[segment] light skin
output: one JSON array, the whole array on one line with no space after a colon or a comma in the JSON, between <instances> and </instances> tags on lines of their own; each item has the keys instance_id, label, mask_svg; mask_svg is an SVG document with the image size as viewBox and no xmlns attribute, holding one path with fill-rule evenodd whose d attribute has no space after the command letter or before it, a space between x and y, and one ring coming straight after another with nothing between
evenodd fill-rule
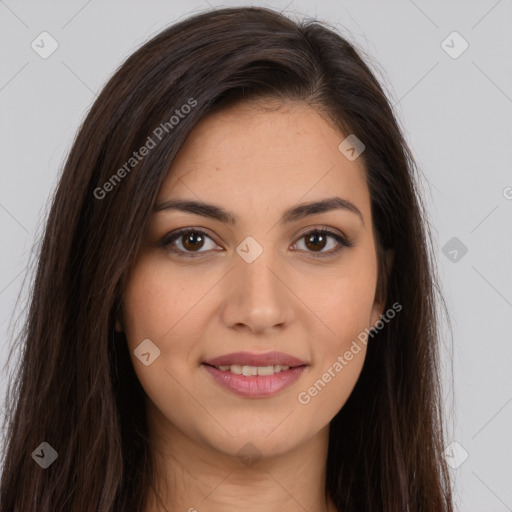
<instances>
[{"instance_id":1,"label":"light skin","mask_svg":"<svg viewBox=\"0 0 512 512\"><path fill-rule=\"evenodd\" d=\"M260 101L259 106L274 106L269 110L255 109L252 102L232 106L201 121L189 136L159 192L156 206L172 199L187 199L215 204L237 216L235 224L183 211L165 208L152 214L143 244L123 295L123 308L115 329L125 331L135 371L146 393L149 431L157 468L158 499L152 494L145 511L207 511L332 512L336 510L325 490L329 422L344 405L358 379L366 353L365 347L307 404L299 403L298 394L308 390L349 347L361 332L375 325L384 310L384 302L376 299L377 258L363 158L350 161L337 149L344 136L313 108L302 103ZM246 351L260 354L276 350L305 360L307 367L291 386L267 398L242 397L219 385L201 365L204 360L233 352ZM281 223L282 214L288 208L333 197L345 198L359 210L360 215L344 207ZM158 347L161 355L145 367L133 352L147 338ZM235 250L247 237L251 236L264 251L250 264ZM186 233L164 247L158 243L171 232L187 227L206 233L194 242ZM329 234L323 239L307 233L323 228L346 237L354 246L345 247ZM255 458L243 461L237 454L245 446ZM172 247L185 257L170 251Z\"/></svg>"}]
</instances>

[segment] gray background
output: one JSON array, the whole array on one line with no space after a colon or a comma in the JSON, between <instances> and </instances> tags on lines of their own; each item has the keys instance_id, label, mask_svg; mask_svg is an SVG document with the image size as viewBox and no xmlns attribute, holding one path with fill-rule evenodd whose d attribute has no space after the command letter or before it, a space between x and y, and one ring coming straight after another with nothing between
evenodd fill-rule
<instances>
[{"instance_id":1,"label":"gray background","mask_svg":"<svg viewBox=\"0 0 512 512\"><path fill-rule=\"evenodd\" d=\"M512 0L434 2L405 0L395 2L286 0L263 4L297 15L304 13L329 22L371 56L372 66L389 94L424 177L424 193L434 227L435 249L444 293L452 320L453 350L448 325L444 320L445 407L448 415L449 441L458 442L447 455L453 467L460 511L512 512L512 438L512 380L510 366L512 358L512 274L509 269L512 261ZM27 266L41 232L48 201L79 124L105 82L126 57L160 29L192 13L214 6L248 5L242 2L128 1L37 2L0 0L0 232L0 365L4 364L10 349L15 302L21 294L17 314L22 314L29 284ZM41 58L30 46L43 30L49 32L60 46L48 59ZM455 30L469 43L469 48L456 59L447 54L441 43ZM11 367L0 373L1 405ZM462 44L453 37L446 42L457 52Z\"/></svg>"}]
</instances>

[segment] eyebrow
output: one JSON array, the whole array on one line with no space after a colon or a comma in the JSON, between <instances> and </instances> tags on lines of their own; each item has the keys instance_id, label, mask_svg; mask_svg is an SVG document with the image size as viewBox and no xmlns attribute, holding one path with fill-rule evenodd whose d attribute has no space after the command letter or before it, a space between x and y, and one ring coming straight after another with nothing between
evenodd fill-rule
<instances>
[{"instance_id":1,"label":"eyebrow","mask_svg":"<svg viewBox=\"0 0 512 512\"><path fill-rule=\"evenodd\" d=\"M358 216L364 226L364 220L361 212L351 201L338 197L333 197L318 201L306 203L289 208L284 212L280 221L282 223L289 223L300 220L308 216L333 210L343 210L351 212ZM193 200L179 199L172 199L155 206L154 211L158 212L166 210L177 210L191 213L214 219L232 225L236 224L238 219L234 213L230 212L219 206L213 204Z\"/></svg>"}]
</instances>

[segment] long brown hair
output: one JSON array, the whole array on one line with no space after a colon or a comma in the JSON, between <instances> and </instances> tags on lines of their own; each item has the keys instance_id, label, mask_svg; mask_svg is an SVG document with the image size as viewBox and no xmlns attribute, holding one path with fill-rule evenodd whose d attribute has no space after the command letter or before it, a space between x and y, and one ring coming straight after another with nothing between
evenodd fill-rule
<instances>
[{"instance_id":1,"label":"long brown hair","mask_svg":"<svg viewBox=\"0 0 512 512\"><path fill-rule=\"evenodd\" d=\"M115 316L122 297L123 284L135 259L158 191L186 137L202 118L228 103L258 96L304 101L326 114L343 134L354 134L365 144L364 159L379 257L379 293L384 293L388 304L400 303L404 310L369 342L364 368L349 400L331 422L326 489L342 512L380 511L452 512L449 476L442 456L443 431L438 362L437 288L429 230L417 183L418 171L382 87L361 57L361 51L326 25L313 20L296 22L272 10L252 7L222 9L200 13L164 30L129 57L105 86L82 124L67 160L49 213L25 326L22 333L23 350L17 374L8 393L3 470L0 491L0 512L141 511L154 475L148 443L143 390L133 369L124 335L114 331ZM43 470L31 455L45 441L59 454L56 461ZM394 249L394 261L388 277L385 273L383 250ZM150 137L155 143L143 158L134 160L134 153L149 143Z\"/></svg>"}]
</instances>

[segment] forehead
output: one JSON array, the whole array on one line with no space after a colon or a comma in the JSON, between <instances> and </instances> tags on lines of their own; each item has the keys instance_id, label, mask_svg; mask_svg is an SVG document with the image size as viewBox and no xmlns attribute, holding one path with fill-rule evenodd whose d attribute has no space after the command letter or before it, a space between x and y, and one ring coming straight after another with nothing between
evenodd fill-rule
<instances>
[{"instance_id":1,"label":"forehead","mask_svg":"<svg viewBox=\"0 0 512 512\"><path fill-rule=\"evenodd\" d=\"M370 202L363 159L350 160L337 148L347 135L334 128L330 122L313 108L303 103L279 103L260 100L256 102L238 103L205 118L193 129L175 160L162 186L157 201L164 201L171 198L185 198L216 202L229 203L235 209L262 208L282 210L281 206L301 201L311 201L335 195L339 195L357 204L365 216L369 215Z\"/></svg>"}]
</instances>

